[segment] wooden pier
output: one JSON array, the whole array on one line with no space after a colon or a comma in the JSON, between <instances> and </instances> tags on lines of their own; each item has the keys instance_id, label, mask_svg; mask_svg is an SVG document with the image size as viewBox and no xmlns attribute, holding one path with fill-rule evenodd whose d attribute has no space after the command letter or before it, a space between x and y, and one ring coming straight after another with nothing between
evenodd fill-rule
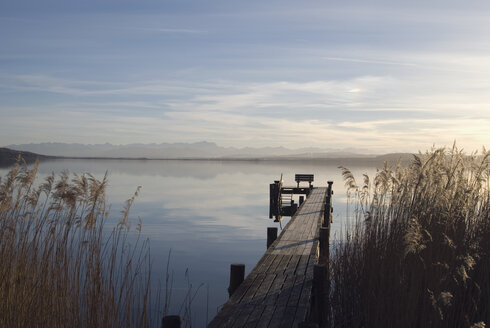
<instances>
[{"instance_id":1,"label":"wooden pier","mask_svg":"<svg viewBox=\"0 0 490 328\"><path fill-rule=\"evenodd\" d=\"M315 188L310 186L306 200L302 203L277 239L268 247L267 251L247 277L235 290L231 290L231 295L229 300L207 327L213 328L222 327L299 327L304 324L313 322L321 323L324 305L323 301L326 290L324 281L325 267L319 264L319 260L324 262L328 257L328 240L331 218L331 181L329 187ZM320 256L320 248L327 253ZM271 184L271 204L273 194ZM321 234L323 239L320 247Z\"/></svg>"}]
</instances>

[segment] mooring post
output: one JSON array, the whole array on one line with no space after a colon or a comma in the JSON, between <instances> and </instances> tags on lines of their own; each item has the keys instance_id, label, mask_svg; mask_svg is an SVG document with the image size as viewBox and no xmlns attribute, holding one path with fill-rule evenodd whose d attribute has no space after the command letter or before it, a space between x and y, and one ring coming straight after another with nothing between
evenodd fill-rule
<instances>
[{"instance_id":1,"label":"mooring post","mask_svg":"<svg viewBox=\"0 0 490 328\"><path fill-rule=\"evenodd\" d=\"M329 227L331 220L331 207L330 203L331 199L328 197L327 196L324 211L324 215L322 223L322 227Z\"/></svg>"},{"instance_id":2,"label":"mooring post","mask_svg":"<svg viewBox=\"0 0 490 328\"><path fill-rule=\"evenodd\" d=\"M333 181L328 181L327 193L325 201L324 218L322 224L323 227L329 227L332 222L332 193L333 195L332 187Z\"/></svg>"},{"instance_id":3,"label":"mooring post","mask_svg":"<svg viewBox=\"0 0 490 328\"><path fill-rule=\"evenodd\" d=\"M312 317L312 321L318 323L319 327L323 324L326 312L325 305L325 278L326 266L318 264L314 266L313 277L313 286L312 290L313 294L312 310L311 313Z\"/></svg>"},{"instance_id":4,"label":"mooring post","mask_svg":"<svg viewBox=\"0 0 490 328\"><path fill-rule=\"evenodd\" d=\"M229 295L230 298L234 292L240 285L244 280L245 274L245 265L243 264L231 264L230 269L230 284L228 289Z\"/></svg>"},{"instance_id":5,"label":"mooring post","mask_svg":"<svg viewBox=\"0 0 490 328\"><path fill-rule=\"evenodd\" d=\"M329 227L322 227L320 228L319 241L320 246L319 263L322 264L327 264L329 260L329 241L330 231Z\"/></svg>"},{"instance_id":6,"label":"mooring post","mask_svg":"<svg viewBox=\"0 0 490 328\"><path fill-rule=\"evenodd\" d=\"M294 203L294 199L293 201L292 199L290 203L291 213L290 213L292 217L296 212L298 208L298 205Z\"/></svg>"},{"instance_id":7,"label":"mooring post","mask_svg":"<svg viewBox=\"0 0 490 328\"><path fill-rule=\"evenodd\" d=\"M277 227L268 227L267 230L267 250L273 242L277 239L278 229Z\"/></svg>"},{"instance_id":8,"label":"mooring post","mask_svg":"<svg viewBox=\"0 0 490 328\"><path fill-rule=\"evenodd\" d=\"M270 184L270 199L269 214L269 218L280 215L280 211L279 207L278 200L280 196L280 181L276 180L273 184Z\"/></svg>"},{"instance_id":9,"label":"mooring post","mask_svg":"<svg viewBox=\"0 0 490 328\"><path fill-rule=\"evenodd\" d=\"M333 212L332 201L332 197L334 193L333 188L332 190L333 181L328 181L327 184L328 184L327 191L329 195L330 199L329 203L330 205L330 211L329 213L330 223L333 223L333 218L332 214Z\"/></svg>"},{"instance_id":10,"label":"mooring post","mask_svg":"<svg viewBox=\"0 0 490 328\"><path fill-rule=\"evenodd\" d=\"M162 320L162 328L180 328L181 326L181 320L180 316L176 315L167 315L169 316L164 316Z\"/></svg>"}]
</instances>

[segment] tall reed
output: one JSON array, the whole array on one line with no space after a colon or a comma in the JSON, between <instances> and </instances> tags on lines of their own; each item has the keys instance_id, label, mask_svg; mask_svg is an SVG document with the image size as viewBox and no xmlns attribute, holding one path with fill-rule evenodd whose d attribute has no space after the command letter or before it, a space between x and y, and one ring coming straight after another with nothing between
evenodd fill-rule
<instances>
[{"instance_id":1,"label":"tall reed","mask_svg":"<svg viewBox=\"0 0 490 328\"><path fill-rule=\"evenodd\" d=\"M134 197L128 200L121 219L113 229L104 228L110 213L105 201L105 189L107 185L107 175L101 181L89 174L71 176L65 172L56 177L53 173L42 183L36 183L37 163L30 170L25 164L17 163L0 182L0 327L145 327L159 320L150 316L150 267L148 243L140 240L129 242L128 236L130 224L128 213Z\"/></svg>"},{"instance_id":2,"label":"tall reed","mask_svg":"<svg viewBox=\"0 0 490 328\"><path fill-rule=\"evenodd\" d=\"M490 322L490 152L485 150L480 154L466 155L455 147L451 149L434 149L425 153L416 155L408 168L398 164L392 167L386 165L377 171L373 180L364 174L362 184L358 184L353 175L347 168L341 168L356 215L356 224L347 230L343 239L333 249L330 268L331 282L330 302L332 315L330 324L337 327L483 327Z\"/></svg>"}]
</instances>

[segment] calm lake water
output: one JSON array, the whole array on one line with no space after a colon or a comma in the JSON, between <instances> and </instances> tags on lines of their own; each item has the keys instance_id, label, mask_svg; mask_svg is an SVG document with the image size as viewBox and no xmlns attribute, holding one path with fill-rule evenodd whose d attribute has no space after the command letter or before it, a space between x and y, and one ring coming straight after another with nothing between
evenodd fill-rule
<instances>
[{"instance_id":1,"label":"calm lake water","mask_svg":"<svg viewBox=\"0 0 490 328\"><path fill-rule=\"evenodd\" d=\"M339 237L341 229L346 223L346 193L340 170L337 166L318 163L266 161L203 161L117 160L57 160L40 163L38 178L42 178L53 172L58 173L65 170L78 174L89 172L101 180L107 170L109 176L108 203L112 205L111 220L117 221L125 200L131 197L138 186L142 187L140 194L132 208L131 215L135 227L139 216L143 222L142 237L149 238L153 264L153 276L161 279L163 289L168 255L171 249L170 267L173 277L170 313L183 315L182 303L189 288L185 277L187 269L193 292L201 285L192 304L192 322L194 327L204 327L228 299L229 267L231 263L245 263L247 275L266 250L266 227L280 225L269 218L269 184L278 179L282 173L286 185L294 185L294 173L306 173L315 175L314 185L326 186L328 180L334 181L333 214L333 234ZM351 169L358 176L366 172L371 175L376 171L373 167L356 166ZM0 169L0 175L4 176L8 169ZM282 227L288 222L285 217Z\"/></svg>"}]
</instances>

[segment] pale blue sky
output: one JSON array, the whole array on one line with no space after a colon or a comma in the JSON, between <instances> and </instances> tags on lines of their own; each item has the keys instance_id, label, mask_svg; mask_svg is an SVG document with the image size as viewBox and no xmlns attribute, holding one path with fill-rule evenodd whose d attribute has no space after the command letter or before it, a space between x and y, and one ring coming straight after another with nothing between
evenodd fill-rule
<instances>
[{"instance_id":1,"label":"pale blue sky","mask_svg":"<svg viewBox=\"0 0 490 328\"><path fill-rule=\"evenodd\" d=\"M0 6L0 146L34 142L112 143L116 144L211 141L223 146L352 147L372 152L425 150L433 145L451 145L454 140L468 151L490 144L490 2L486 1L316 1L140 1L2 0Z\"/></svg>"}]
</instances>

